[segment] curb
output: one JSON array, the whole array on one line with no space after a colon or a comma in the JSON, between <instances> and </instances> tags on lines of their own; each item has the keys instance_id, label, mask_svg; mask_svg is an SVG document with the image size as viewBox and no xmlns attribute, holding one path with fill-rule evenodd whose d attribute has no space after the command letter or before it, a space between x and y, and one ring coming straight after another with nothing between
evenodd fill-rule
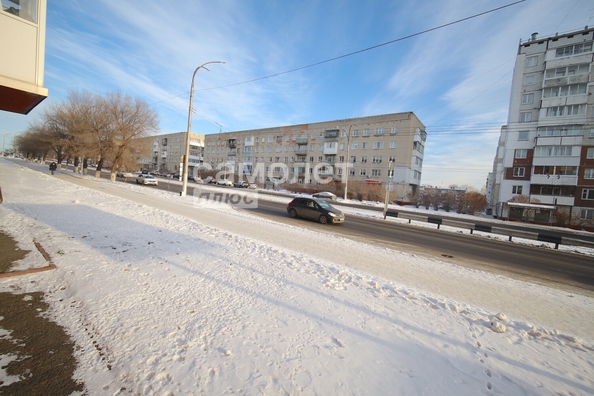
<instances>
[{"instance_id":1,"label":"curb","mask_svg":"<svg viewBox=\"0 0 594 396\"><path fill-rule=\"evenodd\" d=\"M16 276L24 275L34 273L42 272L50 270L57 268L55 264L52 262L51 258L47 252L43 248L39 242L35 241L34 242L35 245L44 258L49 264L45 267L38 268L27 270L17 271L0 274L0 279L5 278Z\"/></svg>"}]
</instances>

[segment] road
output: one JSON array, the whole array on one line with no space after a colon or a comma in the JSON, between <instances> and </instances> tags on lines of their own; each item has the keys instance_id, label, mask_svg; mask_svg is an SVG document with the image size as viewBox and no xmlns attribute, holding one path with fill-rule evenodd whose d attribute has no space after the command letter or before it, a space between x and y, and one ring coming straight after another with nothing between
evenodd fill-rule
<instances>
[{"instance_id":1,"label":"road","mask_svg":"<svg viewBox=\"0 0 594 396\"><path fill-rule=\"evenodd\" d=\"M347 216L345 223L336 225L322 225L312 221L290 218L286 212L286 204L260 199L257 208L245 209L258 216L312 230L336 234L346 238L395 250L412 253L467 267L500 274L521 280L594 296L594 258L584 255L567 253L549 248L536 247L479 237L475 235L456 233L379 219L354 216ZM182 187L179 181L160 178L158 188L176 193L181 192ZM233 187L215 186L200 186L217 191L237 191ZM195 182L188 182L188 195L193 194L193 189L199 187ZM135 183L129 179L127 183ZM101 176L107 178L107 173ZM155 188L150 185L145 188Z\"/></svg>"}]
</instances>

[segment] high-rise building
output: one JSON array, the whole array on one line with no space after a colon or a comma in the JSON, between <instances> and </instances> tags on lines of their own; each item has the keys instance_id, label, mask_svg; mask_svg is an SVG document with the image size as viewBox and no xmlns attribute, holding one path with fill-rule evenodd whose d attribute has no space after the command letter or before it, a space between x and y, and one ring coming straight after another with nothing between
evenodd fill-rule
<instances>
[{"instance_id":1,"label":"high-rise building","mask_svg":"<svg viewBox=\"0 0 594 396\"><path fill-rule=\"evenodd\" d=\"M520 41L513 77L507 126L502 128L493 167L487 182L487 194L494 212L502 218L525 219L527 211L531 212L529 220L552 223L570 218L575 222L591 222L594 214L594 139L593 52L594 28L585 27L581 30L540 39L535 32L528 41ZM515 199L513 203L508 202L519 195L526 199Z\"/></svg>"},{"instance_id":2,"label":"high-rise building","mask_svg":"<svg viewBox=\"0 0 594 396\"><path fill-rule=\"evenodd\" d=\"M215 169L225 167L236 175L247 175L260 182L279 180L303 184L321 184L334 181L359 181L390 186L398 200L404 201L417 192L421 181L422 167L426 137L425 127L412 111L401 113L320 122L314 123L205 135L204 164Z\"/></svg>"}]
</instances>

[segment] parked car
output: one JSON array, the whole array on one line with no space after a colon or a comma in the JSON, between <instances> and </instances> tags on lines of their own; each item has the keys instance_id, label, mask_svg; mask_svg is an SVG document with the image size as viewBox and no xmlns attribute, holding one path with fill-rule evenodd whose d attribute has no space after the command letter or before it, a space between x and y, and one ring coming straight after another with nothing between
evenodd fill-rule
<instances>
[{"instance_id":1,"label":"parked car","mask_svg":"<svg viewBox=\"0 0 594 396\"><path fill-rule=\"evenodd\" d=\"M234 187L241 188L248 188L250 184L246 181L241 181L241 180L234 183L233 184Z\"/></svg>"},{"instance_id":2,"label":"parked car","mask_svg":"<svg viewBox=\"0 0 594 396\"><path fill-rule=\"evenodd\" d=\"M149 185L153 185L157 186L159 184L158 183L157 179L153 176L148 174L141 174L136 177L136 183L138 184Z\"/></svg>"},{"instance_id":3,"label":"parked car","mask_svg":"<svg viewBox=\"0 0 594 396\"><path fill-rule=\"evenodd\" d=\"M217 184L218 182L216 178L211 178L208 182L208 184Z\"/></svg>"},{"instance_id":4,"label":"parked car","mask_svg":"<svg viewBox=\"0 0 594 396\"><path fill-rule=\"evenodd\" d=\"M120 171L116 172L116 177L129 178L134 178L135 176L132 172L124 171Z\"/></svg>"},{"instance_id":5,"label":"parked car","mask_svg":"<svg viewBox=\"0 0 594 396\"><path fill-rule=\"evenodd\" d=\"M337 199L337 196L334 194L330 192L318 192L320 193L313 194L312 197L317 198L324 199L328 199L334 201L338 200Z\"/></svg>"},{"instance_id":6,"label":"parked car","mask_svg":"<svg viewBox=\"0 0 594 396\"><path fill-rule=\"evenodd\" d=\"M293 218L298 217L306 218L318 221L323 224L332 223L340 223L344 222L345 218L344 214L324 200L320 199L301 197L294 198L288 205L287 210L288 214Z\"/></svg>"},{"instance_id":7,"label":"parked car","mask_svg":"<svg viewBox=\"0 0 594 396\"><path fill-rule=\"evenodd\" d=\"M230 180L225 179L221 179L217 181L217 185L233 186L233 182Z\"/></svg>"}]
</instances>

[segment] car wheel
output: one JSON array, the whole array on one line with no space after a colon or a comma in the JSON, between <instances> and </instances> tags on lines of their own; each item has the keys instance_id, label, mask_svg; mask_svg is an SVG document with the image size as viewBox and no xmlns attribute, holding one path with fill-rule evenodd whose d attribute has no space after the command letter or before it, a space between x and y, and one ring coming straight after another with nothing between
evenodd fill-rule
<instances>
[{"instance_id":1,"label":"car wheel","mask_svg":"<svg viewBox=\"0 0 594 396\"><path fill-rule=\"evenodd\" d=\"M290 217L295 218L297 217L297 213L295 209L290 209L289 212Z\"/></svg>"},{"instance_id":2,"label":"car wheel","mask_svg":"<svg viewBox=\"0 0 594 396\"><path fill-rule=\"evenodd\" d=\"M326 215L321 215L319 218L319 222L322 224L326 224L328 223L328 219Z\"/></svg>"}]
</instances>

